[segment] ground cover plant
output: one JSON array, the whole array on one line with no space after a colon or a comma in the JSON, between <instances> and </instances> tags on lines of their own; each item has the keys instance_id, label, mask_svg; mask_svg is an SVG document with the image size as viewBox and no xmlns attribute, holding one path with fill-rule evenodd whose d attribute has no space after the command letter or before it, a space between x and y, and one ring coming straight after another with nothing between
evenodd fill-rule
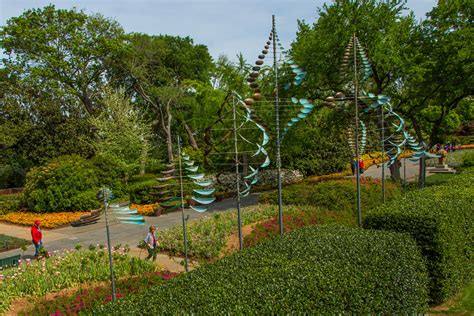
<instances>
[{"instance_id":1,"label":"ground cover plant","mask_svg":"<svg viewBox=\"0 0 474 316\"><path fill-rule=\"evenodd\" d=\"M107 251L104 247L97 249L90 246L91 250L69 251L61 255L54 255L49 258L36 261L25 260L19 263L18 267L7 268L0 273L0 312L6 311L11 301L15 299L30 296L37 296L52 292L56 292L62 289L92 282L108 280L110 276ZM157 269L153 263L141 260L135 257L131 257L125 254L126 249L122 248L113 251L114 267L114 273L117 278L133 275L142 274L146 272L153 272Z\"/></svg>"},{"instance_id":2,"label":"ground cover plant","mask_svg":"<svg viewBox=\"0 0 474 316\"><path fill-rule=\"evenodd\" d=\"M50 298L46 298L43 296L35 298L29 303L27 308L24 308L17 314L22 315L76 315L80 312L83 313L92 309L98 305L111 303L112 299L111 292L111 287L109 282L104 282L93 286L88 285L83 288L76 289L75 291L56 295ZM116 299L122 299L128 297L129 295L140 291L144 291L153 286L159 286L165 281L169 280L175 277L176 273L161 271L155 272L146 272L143 274L131 277L127 277L116 280Z\"/></svg>"},{"instance_id":3,"label":"ground cover plant","mask_svg":"<svg viewBox=\"0 0 474 316\"><path fill-rule=\"evenodd\" d=\"M2 234L0 234L0 252L5 251L12 249L20 248L20 247L31 244L31 241Z\"/></svg>"},{"instance_id":4,"label":"ground cover plant","mask_svg":"<svg viewBox=\"0 0 474 316\"><path fill-rule=\"evenodd\" d=\"M472 242L474 238L474 188L472 184L474 180L474 169L470 168L443 185L432 186L421 191L412 191L401 198L375 210L366 215L363 224L367 228L408 233L415 239L425 258L430 276L430 295L432 304L438 304L457 294L462 287L474 278L474 248Z\"/></svg>"},{"instance_id":5,"label":"ground cover plant","mask_svg":"<svg viewBox=\"0 0 474 316\"><path fill-rule=\"evenodd\" d=\"M360 314L415 314L425 311L427 297L426 288L427 276L423 260L414 240L403 234L358 229L339 226L319 226L300 229L264 242L211 264L206 265L191 272L177 277L164 285L113 304L96 308L92 313L98 315L113 313L127 315L142 313L172 314L277 314L317 312L323 314L355 313Z\"/></svg>"}]
</instances>

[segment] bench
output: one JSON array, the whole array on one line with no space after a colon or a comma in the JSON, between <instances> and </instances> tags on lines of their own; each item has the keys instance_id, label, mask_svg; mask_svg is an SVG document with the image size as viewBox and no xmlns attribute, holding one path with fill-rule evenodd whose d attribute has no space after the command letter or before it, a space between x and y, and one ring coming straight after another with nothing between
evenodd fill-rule
<instances>
[{"instance_id":1,"label":"bench","mask_svg":"<svg viewBox=\"0 0 474 316\"><path fill-rule=\"evenodd\" d=\"M4 268L12 266L17 266L21 256L19 255L13 255L15 256L5 257L7 258L0 259L0 268Z\"/></svg>"}]
</instances>

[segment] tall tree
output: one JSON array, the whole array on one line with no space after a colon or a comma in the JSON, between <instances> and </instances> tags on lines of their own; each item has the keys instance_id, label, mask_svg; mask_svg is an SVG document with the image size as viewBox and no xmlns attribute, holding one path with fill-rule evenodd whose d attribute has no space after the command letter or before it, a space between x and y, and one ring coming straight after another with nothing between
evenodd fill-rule
<instances>
[{"instance_id":1,"label":"tall tree","mask_svg":"<svg viewBox=\"0 0 474 316\"><path fill-rule=\"evenodd\" d=\"M56 9L53 4L43 8L28 10L18 17L10 18L0 32L0 44L6 56L2 61L4 67L10 71L10 75L14 75L34 81L40 93L47 91L53 91L55 96L70 96L78 99L84 113L93 114L97 109L98 92L106 81L108 61L120 54L124 46L123 30L116 22L105 18L100 15L87 15L83 11Z\"/></svg>"}]
</instances>

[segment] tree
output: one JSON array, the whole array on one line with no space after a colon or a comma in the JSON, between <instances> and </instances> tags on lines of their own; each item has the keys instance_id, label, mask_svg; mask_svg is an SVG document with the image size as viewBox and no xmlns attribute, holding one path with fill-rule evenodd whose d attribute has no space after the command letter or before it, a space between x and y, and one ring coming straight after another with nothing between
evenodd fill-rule
<instances>
[{"instance_id":1,"label":"tree","mask_svg":"<svg viewBox=\"0 0 474 316\"><path fill-rule=\"evenodd\" d=\"M143 115L140 110L133 106L130 101L126 96L123 90L113 91L108 89L103 100L103 110L99 115L89 118L90 124L96 128L97 141L94 144L96 148L96 154L112 158L112 160L121 162L129 176L139 165L141 173L144 173L145 164L149 154L150 146L151 124L143 119Z\"/></svg>"},{"instance_id":2,"label":"tree","mask_svg":"<svg viewBox=\"0 0 474 316\"><path fill-rule=\"evenodd\" d=\"M468 97L473 95L474 89L474 59L472 55L474 48L474 29L472 25L473 11L472 2L467 0L457 0L453 1L439 1L437 6L427 14L428 18L422 23L414 34L410 50L418 52L407 61L404 73L400 80L399 101L398 107L403 114L410 118L420 140L427 139L429 145L433 145L444 140L454 130L462 124L455 110L461 103L467 104L467 108L472 108L473 102Z\"/></svg>"},{"instance_id":3,"label":"tree","mask_svg":"<svg viewBox=\"0 0 474 316\"><path fill-rule=\"evenodd\" d=\"M193 147L197 146L192 126L187 123L185 115L174 115L183 110L182 104L189 95L188 91L189 87L185 84L185 80L194 80L210 83L210 72L213 66L212 61L205 45L194 45L193 41L188 37L183 38L170 36L152 36L141 34L131 34L128 39L130 43L126 54L114 64L114 73L117 85L124 85L136 101L137 105L147 107L150 117L156 118L154 126L155 134L164 138L166 145L166 155L169 162L173 159L172 140L173 119L177 117L181 118L180 124L185 128L189 142Z\"/></svg>"},{"instance_id":4,"label":"tree","mask_svg":"<svg viewBox=\"0 0 474 316\"><path fill-rule=\"evenodd\" d=\"M82 105L81 112L85 114L93 114L97 109L97 100L101 98L98 93L104 85L107 79L107 63L116 56L120 55L124 47L123 29L116 22L105 18L100 15L86 15L83 11L56 9L53 4L40 9L27 10L19 17L10 18L0 32L0 44L6 56L2 61L4 66L9 72L8 76L14 76L35 82L38 94L48 91L54 91L54 95L58 97L75 98L81 101L74 106Z\"/></svg>"}]
</instances>

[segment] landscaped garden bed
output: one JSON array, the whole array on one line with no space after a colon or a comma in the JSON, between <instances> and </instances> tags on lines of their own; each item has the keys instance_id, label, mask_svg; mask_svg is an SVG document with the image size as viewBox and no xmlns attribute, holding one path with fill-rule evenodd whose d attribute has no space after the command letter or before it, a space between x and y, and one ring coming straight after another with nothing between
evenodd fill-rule
<instances>
[{"instance_id":1,"label":"landscaped garden bed","mask_svg":"<svg viewBox=\"0 0 474 316\"><path fill-rule=\"evenodd\" d=\"M24 260L16 267L9 268L0 272L0 313L6 311L13 300L29 296L39 296L84 284L88 284L92 282L109 280L110 275L108 255L104 247L95 248L90 246L91 250L70 251L60 254L52 253L50 258L39 260ZM141 275L147 272L154 272L158 270L155 264L135 257L131 257L126 254L127 249L121 248L113 251L114 271L116 278L121 278L126 276Z\"/></svg>"},{"instance_id":2,"label":"landscaped garden bed","mask_svg":"<svg viewBox=\"0 0 474 316\"><path fill-rule=\"evenodd\" d=\"M42 227L47 228L56 228L61 227L67 225L72 222L79 219L83 215L87 215L91 212L67 212L47 213L25 212L13 212L0 216L0 221L18 225L32 226L35 220L40 219Z\"/></svg>"},{"instance_id":3,"label":"landscaped garden bed","mask_svg":"<svg viewBox=\"0 0 474 316\"><path fill-rule=\"evenodd\" d=\"M6 251L19 248L23 246L31 244L31 241L6 235L2 234L0 234L0 252Z\"/></svg>"}]
</instances>

